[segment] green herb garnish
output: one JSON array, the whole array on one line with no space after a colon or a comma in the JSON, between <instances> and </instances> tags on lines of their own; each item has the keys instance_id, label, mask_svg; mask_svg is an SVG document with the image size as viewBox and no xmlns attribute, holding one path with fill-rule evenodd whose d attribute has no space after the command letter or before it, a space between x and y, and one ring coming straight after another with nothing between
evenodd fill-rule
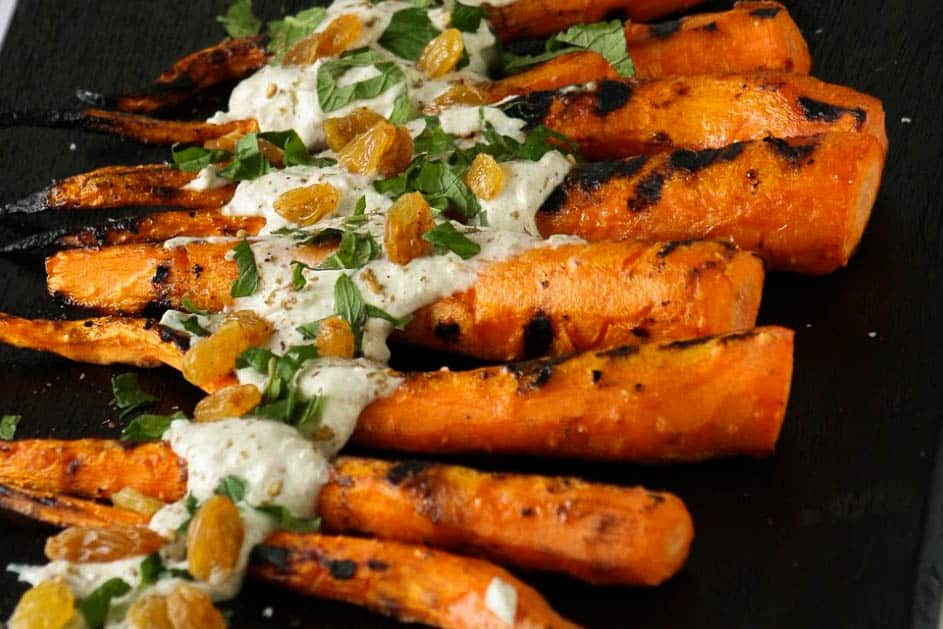
<instances>
[{"instance_id":1,"label":"green herb garnish","mask_svg":"<svg viewBox=\"0 0 943 629\"><path fill-rule=\"evenodd\" d=\"M437 252L441 254L450 251L455 253L463 259L468 259L478 254L481 249L479 244L471 240L463 233L455 229L451 222L445 221L422 235L423 239L433 244Z\"/></svg>"},{"instance_id":2,"label":"green herb garnish","mask_svg":"<svg viewBox=\"0 0 943 629\"><path fill-rule=\"evenodd\" d=\"M143 391L140 387L137 373L123 373L113 377L111 382L115 405L120 412L120 417L124 418L135 411L143 407L157 402L157 398Z\"/></svg>"},{"instance_id":3,"label":"green herb garnish","mask_svg":"<svg viewBox=\"0 0 943 629\"><path fill-rule=\"evenodd\" d=\"M262 24L261 20L254 15L251 0L232 0L226 12L222 15L216 17L216 20L221 23L229 36L235 38L251 37L259 34Z\"/></svg>"},{"instance_id":4,"label":"green herb garnish","mask_svg":"<svg viewBox=\"0 0 943 629\"><path fill-rule=\"evenodd\" d=\"M378 41L379 44L397 56L414 61L418 60L428 43L440 34L439 30L434 26L429 18L428 11L422 8L407 8L394 13L388 26Z\"/></svg>"},{"instance_id":5,"label":"green herb garnish","mask_svg":"<svg viewBox=\"0 0 943 629\"><path fill-rule=\"evenodd\" d=\"M18 423L22 420L22 416L18 415L11 414L7 415L3 415L0 419L0 440L11 440L14 438Z\"/></svg>"},{"instance_id":6,"label":"green herb garnish","mask_svg":"<svg viewBox=\"0 0 943 629\"><path fill-rule=\"evenodd\" d=\"M592 51L601 55L610 63L620 76L631 77L635 75L634 65L627 52L624 25L619 19L611 21L577 25L548 39L545 45L545 52L537 55L515 55L506 51L502 55L502 63L505 74L512 74L567 53L582 50Z\"/></svg>"},{"instance_id":7,"label":"green herb garnish","mask_svg":"<svg viewBox=\"0 0 943 629\"><path fill-rule=\"evenodd\" d=\"M393 61L376 51L367 48L347 53L337 60L326 62L318 68L316 80L319 103L323 112L332 112L358 100L370 99L405 81L405 74ZM338 81L350 68L374 66L380 75L340 87Z\"/></svg>"},{"instance_id":8,"label":"green herb garnish","mask_svg":"<svg viewBox=\"0 0 943 629\"><path fill-rule=\"evenodd\" d=\"M236 298L249 296L255 293L258 288L259 282L258 270L253 252L247 240L244 237L234 249L234 259L237 265L239 274L237 279L232 284L230 293L232 297Z\"/></svg>"},{"instance_id":9,"label":"green herb garnish","mask_svg":"<svg viewBox=\"0 0 943 629\"><path fill-rule=\"evenodd\" d=\"M131 590L131 586L120 578L113 578L106 581L78 603L78 608L84 618L87 625L90 629L97 629L104 626L108 616L112 599L123 596Z\"/></svg>"},{"instance_id":10,"label":"green herb garnish","mask_svg":"<svg viewBox=\"0 0 943 629\"><path fill-rule=\"evenodd\" d=\"M130 422L122 431L121 436L122 440L132 442L141 442L159 440L168 429L173 421L187 418L180 411L171 415L149 414L144 414L140 415Z\"/></svg>"}]
</instances>

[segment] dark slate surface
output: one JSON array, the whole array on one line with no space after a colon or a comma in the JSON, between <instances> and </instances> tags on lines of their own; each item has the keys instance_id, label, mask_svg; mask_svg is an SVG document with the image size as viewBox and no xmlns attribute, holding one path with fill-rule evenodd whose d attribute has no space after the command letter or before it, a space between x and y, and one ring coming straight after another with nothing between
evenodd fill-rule
<instances>
[{"instance_id":1,"label":"dark slate surface","mask_svg":"<svg viewBox=\"0 0 943 629\"><path fill-rule=\"evenodd\" d=\"M471 461L482 468L579 474L594 479L673 490L686 499L699 531L689 565L676 579L655 591L596 588L555 577L528 576L561 612L592 627L934 627L940 598L943 478L937 461L941 403L939 368L943 337L936 312L941 301L940 208L943 154L940 123L943 48L940 7L929 0L901 4L874 0L808 1L789 3L812 46L817 76L881 96L885 102L891 146L883 188L859 253L848 269L818 280L774 274L769 280L761 321L792 326L798 333L793 397L777 457L761 462L739 460L666 468L482 459ZM174 58L221 38L213 19L222 3L175 0L21 0L0 58L0 109L68 106L77 87L116 92L142 86ZM108 408L111 369L78 365L29 352L0 348L0 412L24 415L18 437L113 435L115 414ZM101 165L161 159L167 154L106 138L63 131L0 129L0 203L17 199L61 177ZM350 606L304 599L251 584L233 606L235 626L381 627L395 624ZM41 257L0 260L0 311L38 317L61 313L44 294ZM43 537L48 531L18 518L2 515L0 561L40 561ZM165 407L192 404L197 394L168 370L144 373L146 388L163 395ZM55 215L0 223L1 238L87 217ZM6 572L0 578L0 615L8 615L21 588ZM433 364L436 358L398 351L399 365ZM302 4L269 2L267 15ZM273 608L272 620L262 619L265 607Z\"/></svg>"}]
</instances>

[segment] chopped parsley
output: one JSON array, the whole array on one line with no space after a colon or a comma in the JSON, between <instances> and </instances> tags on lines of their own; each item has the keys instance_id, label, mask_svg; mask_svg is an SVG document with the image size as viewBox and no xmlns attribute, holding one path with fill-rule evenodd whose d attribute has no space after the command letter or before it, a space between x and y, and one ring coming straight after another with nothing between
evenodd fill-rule
<instances>
[{"instance_id":1,"label":"chopped parsley","mask_svg":"<svg viewBox=\"0 0 943 629\"><path fill-rule=\"evenodd\" d=\"M296 385L296 375L306 363L319 357L315 345L301 345L290 348L282 357L263 348L251 348L242 353L237 360L237 368L251 368L268 375L268 380L263 396L263 403L251 412L253 416L294 425L305 434L311 434L320 421L321 397L305 398Z\"/></svg>"},{"instance_id":2,"label":"chopped parsley","mask_svg":"<svg viewBox=\"0 0 943 629\"><path fill-rule=\"evenodd\" d=\"M328 257L318 266L318 270L356 269L361 267L380 256L381 250L380 246L370 234L348 231L344 231L336 251Z\"/></svg>"}]
</instances>

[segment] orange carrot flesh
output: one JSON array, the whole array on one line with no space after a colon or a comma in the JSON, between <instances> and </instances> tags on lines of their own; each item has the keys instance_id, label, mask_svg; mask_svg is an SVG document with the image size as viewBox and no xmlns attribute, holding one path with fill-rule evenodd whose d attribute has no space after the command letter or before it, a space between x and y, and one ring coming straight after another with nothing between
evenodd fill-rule
<instances>
[{"instance_id":1,"label":"orange carrot flesh","mask_svg":"<svg viewBox=\"0 0 943 629\"><path fill-rule=\"evenodd\" d=\"M50 207L87 209L123 207L133 205L171 206L201 208L219 206L229 201L235 186L204 190L189 190L184 187L195 178L196 173L181 171L162 164L135 166L110 166L67 178L53 185L47 192L47 200Z\"/></svg>"},{"instance_id":2,"label":"orange carrot flesh","mask_svg":"<svg viewBox=\"0 0 943 629\"><path fill-rule=\"evenodd\" d=\"M265 218L254 216L228 216L215 209L208 210L168 211L111 222L101 226L83 228L59 238L56 244L62 247L95 247L142 243L155 243L181 236L192 237L208 237L212 236L233 237L242 234L253 236L257 234L265 224Z\"/></svg>"},{"instance_id":3,"label":"orange carrot flesh","mask_svg":"<svg viewBox=\"0 0 943 629\"><path fill-rule=\"evenodd\" d=\"M532 570L563 572L593 583L615 583L627 585L657 585L676 573L686 559L694 531L690 517L682 502L673 495L645 490L587 483L576 479L504 474L484 474L467 468L410 461L398 463L342 456L336 461L334 481L323 488L319 498L319 511L326 531L351 532L450 549L469 549L502 563Z\"/></svg>"},{"instance_id":4,"label":"orange carrot flesh","mask_svg":"<svg viewBox=\"0 0 943 629\"><path fill-rule=\"evenodd\" d=\"M729 239L740 247L760 253L773 269L822 275L847 264L862 235L879 189L885 154L879 142L865 133L828 133L821 136L788 140L770 139L735 144L720 149L684 150L621 161L578 164L537 215L537 224L542 234L568 233L590 240L618 238L673 239L708 238Z\"/></svg>"},{"instance_id":5,"label":"orange carrot flesh","mask_svg":"<svg viewBox=\"0 0 943 629\"><path fill-rule=\"evenodd\" d=\"M48 121L44 124L60 125L66 124L87 130L114 135L146 144L169 146L177 143L188 144L201 144L231 133L243 135L257 131L258 126L255 120L240 120L218 124L195 121L174 121L153 118L138 114L92 108L81 110L78 115L64 121Z\"/></svg>"},{"instance_id":6,"label":"orange carrot flesh","mask_svg":"<svg viewBox=\"0 0 943 629\"><path fill-rule=\"evenodd\" d=\"M643 24L627 22L625 27L627 50L634 64L636 79L647 79L706 74L747 73L757 71L777 71L807 74L811 66L811 58L806 44L798 28L782 5L774 2L742 2L729 11L693 15L662 24ZM488 86L489 97L495 102L511 96L602 80L619 80L619 75L601 55L593 52L575 52L552 59L535 67L497 81Z\"/></svg>"},{"instance_id":7,"label":"orange carrot flesh","mask_svg":"<svg viewBox=\"0 0 943 629\"><path fill-rule=\"evenodd\" d=\"M591 89L562 92L536 92L511 101L503 106L511 114L522 118L530 124L542 124L575 140L584 155L592 159L607 159L662 152L676 148L698 149L723 147L738 142L768 137L787 138L812 135L832 131L860 132L875 136L885 151L887 146L883 109L879 100L845 87L825 83L809 76L778 73L756 73L719 76L693 76L669 79L606 81Z\"/></svg>"},{"instance_id":8,"label":"orange carrot flesh","mask_svg":"<svg viewBox=\"0 0 943 629\"><path fill-rule=\"evenodd\" d=\"M353 440L362 445L402 451L435 452L489 452L598 459L662 462L703 459L719 455L767 456L773 451L784 417L792 373L792 331L771 327L721 337L636 346L585 354L558 364L547 360L467 375L462 372L437 372L412 375L391 396L374 402L362 412Z\"/></svg>"},{"instance_id":9,"label":"orange carrot flesh","mask_svg":"<svg viewBox=\"0 0 943 629\"><path fill-rule=\"evenodd\" d=\"M720 333L753 327L760 302L764 272L761 260L724 243L706 242L654 244L627 241L616 243L596 243L532 249L507 260L490 264L481 271L474 286L417 311L412 322L399 336L404 341L495 360L509 360L602 347L639 338L672 338ZM225 258L233 243L194 243L172 249L143 245L120 246L97 251L65 250L46 260L50 292L71 303L108 311L137 312L152 305L176 307L187 294L197 308L217 311L232 303L228 290L238 274L235 263ZM324 247L300 253L297 258L316 264L330 250Z\"/></svg>"},{"instance_id":10,"label":"orange carrot flesh","mask_svg":"<svg viewBox=\"0 0 943 629\"><path fill-rule=\"evenodd\" d=\"M541 38L557 33L577 24L597 22L619 13L633 20L647 21L677 12L698 4L704 0L519 0L501 7L486 6L488 17L497 36L503 42L526 38Z\"/></svg>"},{"instance_id":11,"label":"orange carrot flesh","mask_svg":"<svg viewBox=\"0 0 943 629\"><path fill-rule=\"evenodd\" d=\"M349 602L404 621L419 622L445 628L498 629L509 626L485 606L485 594L492 580L498 578L515 588L518 601L514 624L516 628L565 629L578 627L555 613L537 592L502 569L486 561L461 557L440 551L395 542L335 536L289 534L280 532L274 534L253 551L250 571L254 578L290 589L303 594Z\"/></svg>"},{"instance_id":12,"label":"orange carrot flesh","mask_svg":"<svg viewBox=\"0 0 943 629\"><path fill-rule=\"evenodd\" d=\"M96 364L108 364L121 363L144 367L155 367L163 364L180 369L183 353L189 344L189 340L151 320L108 317L80 320L40 320L26 319L0 313L0 342L17 347L55 353L74 361Z\"/></svg>"},{"instance_id":13,"label":"orange carrot flesh","mask_svg":"<svg viewBox=\"0 0 943 629\"><path fill-rule=\"evenodd\" d=\"M30 518L59 527L89 527L123 525L134 526L147 524L148 517L138 513L105 505L92 501L55 494L28 490L0 485L0 508L15 512Z\"/></svg>"}]
</instances>

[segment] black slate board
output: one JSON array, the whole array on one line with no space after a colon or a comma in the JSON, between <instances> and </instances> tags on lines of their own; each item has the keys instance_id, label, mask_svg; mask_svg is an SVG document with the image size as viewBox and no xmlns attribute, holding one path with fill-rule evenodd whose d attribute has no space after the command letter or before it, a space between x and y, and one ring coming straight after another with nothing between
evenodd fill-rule
<instances>
[{"instance_id":1,"label":"black slate board","mask_svg":"<svg viewBox=\"0 0 943 629\"><path fill-rule=\"evenodd\" d=\"M885 101L891 146L883 188L860 250L848 269L819 279L771 275L760 320L794 327L798 332L793 395L778 454L769 461L734 460L664 468L505 459L466 459L481 468L577 474L593 479L667 489L681 494L694 515L698 535L689 564L676 579L656 590L595 588L557 577L527 576L563 614L593 627L936 627L943 570L943 466L938 464L942 401L938 375L943 337L936 315L943 293L940 241L943 170L943 134L940 124L943 48L940 6L930 0L902 4L870 0L823 2L804 0L788 4L811 44L817 76L877 95ZM223 3L176 0L21 0L0 57L0 110L68 106L77 87L116 93L143 86L173 59L222 37L213 19ZM74 364L29 352L0 347L0 412L24 415L18 437L113 435L115 414L108 406L111 369ZM105 164L165 159L167 152L61 130L0 129L0 203L15 200L58 178ZM233 605L233 626L382 627L396 623L346 605L309 600L251 584ZM41 258L0 259L0 310L34 317L61 313L44 294ZM41 561L45 529L16 516L2 515L0 562ZM165 408L192 404L197 394L169 369L143 373L144 386L163 397ZM88 217L59 215L0 222L0 238L4 240L40 227ZM7 572L0 577L0 617L9 614L22 588ZM432 364L439 358L398 351L399 365ZM260 2L268 18L306 2Z\"/></svg>"}]
</instances>

